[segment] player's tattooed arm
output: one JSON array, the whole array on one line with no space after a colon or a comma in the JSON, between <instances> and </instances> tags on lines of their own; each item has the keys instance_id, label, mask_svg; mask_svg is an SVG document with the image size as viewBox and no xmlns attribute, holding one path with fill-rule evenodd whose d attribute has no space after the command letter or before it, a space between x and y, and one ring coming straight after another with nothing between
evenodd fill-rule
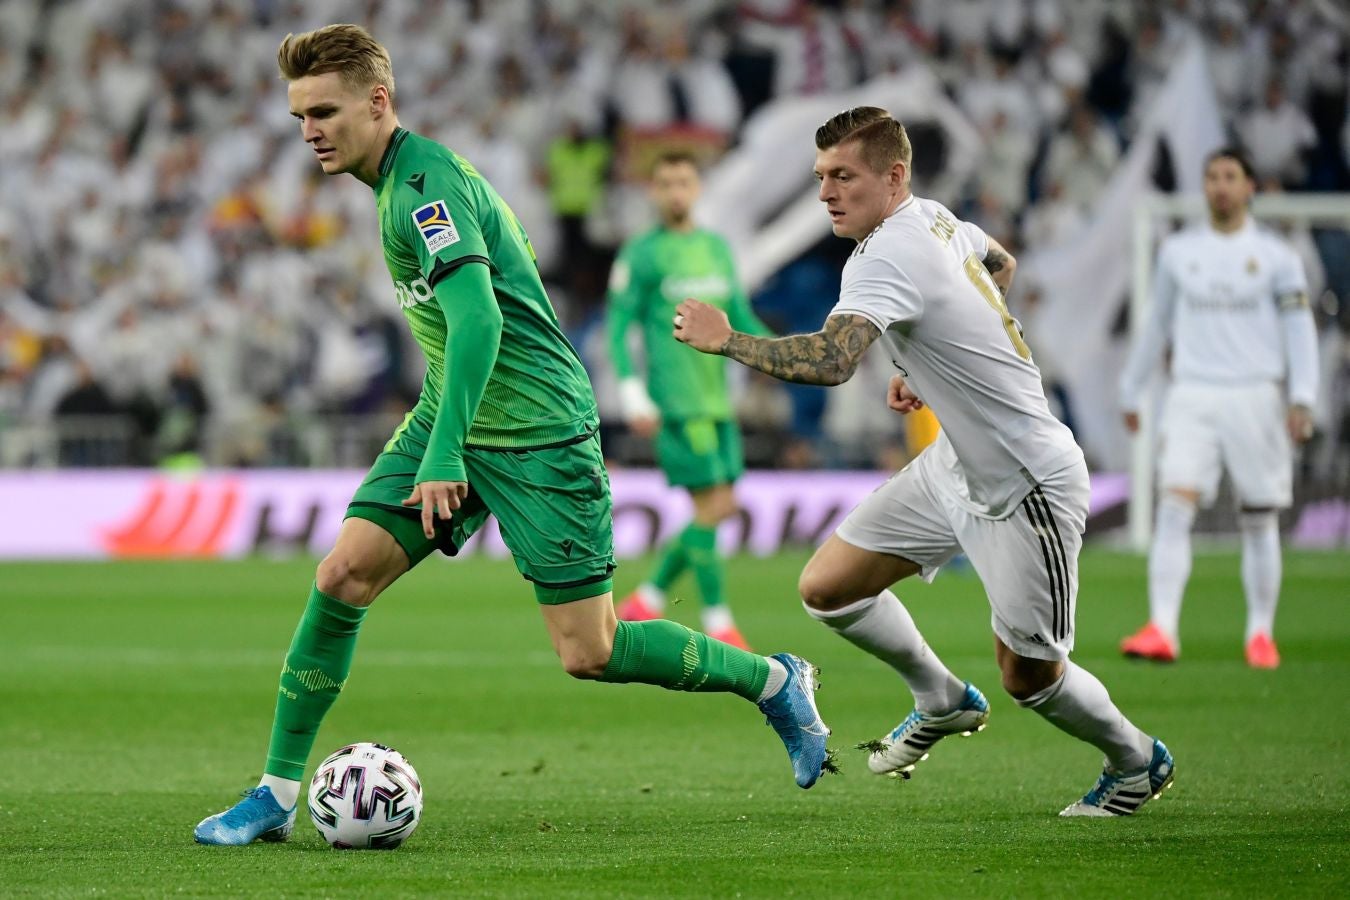
<instances>
[{"instance_id":1,"label":"player's tattooed arm","mask_svg":"<svg viewBox=\"0 0 1350 900\"><path fill-rule=\"evenodd\" d=\"M1005 252L995 249L991 249L989 253L984 259L984 263L991 275L999 273L1006 267L1009 257Z\"/></svg>"},{"instance_id":2,"label":"player's tattooed arm","mask_svg":"<svg viewBox=\"0 0 1350 900\"><path fill-rule=\"evenodd\" d=\"M1006 296L1011 284L1017 266L1016 259L996 240L989 238L989 249L983 261L985 267L1002 293Z\"/></svg>"},{"instance_id":3,"label":"player's tattooed arm","mask_svg":"<svg viewBox=\"0 0 1350 900\"><path fill-rule=\"evenodd\" d=\"M838 385L848 380L855 372L865 351L881 335L878 327L860 315L842 314L829 317L821 331L812 334L787 336L782 338L762 338L734 331L721 350L721 354L782 380L796 383L822 385Z\"/></svg>"}]
</instances>

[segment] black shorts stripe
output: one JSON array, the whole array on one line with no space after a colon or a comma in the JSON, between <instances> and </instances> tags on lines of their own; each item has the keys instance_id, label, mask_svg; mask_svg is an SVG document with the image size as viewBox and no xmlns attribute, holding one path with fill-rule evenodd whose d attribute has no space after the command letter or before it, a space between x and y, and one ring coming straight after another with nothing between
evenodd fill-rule
<instances>
[{"instance_id":1,"label":"black shorts stripe","mask_svg":"<svg viewBox=\"0 0 1350 900\"><path fill-rule=\"evenodd\" d=\"M485 452L522 454L530 452L563 448L585 442L595 435L599 426L597 425L575 436L544 444L519 447L499 447L468 443L464 445L466 449Z\"/></svg>"},{"instance_id":2,"label":"black shorts stripe","mask_svg":"<svg viewBox=\"0 0 1350 900\"><path fill-rule=\"evenodd\" d=\"M1067 605L1067 581L1048 525L1045 520L1046 512L1037 502L1034 492L1026 497L1023 502L1028 518L1040 544L1049 584L1052 616L1051 630L1054 640L1059 641L1067 632L1067 623L1064 619Z\"/></svg>"},{"instance_id":3,"label":"black shorts stripe","mask_svg":"<svg viewBox=\"0 0 1350 900\"><path fill-rule=\"evenodd\" d=\"M1052 638L1056 641L1060 640L1067 629L1065 613L1065 603L1067 595L1067 580L1051 534L1048 511L1034 492L1028 498L1028 504L1035 514L1039 528L1038 536L1044 543L1043 549L1048 552L1049 560L1048 569L1052 587L1053 618L1052 625Z\"/></svg>"},{"instance_id":4,"label":"black shorts stripe","mask_svg":"<svg viewBox=\"0 0 1350 900\"><path fill-rule=\"evenodd\" d=\"M576 580L565 582L544 582L525 574L521 576L527 580L543 588L559 590L582 586L601 582L611 577L616 567L613 563L608 564L604 573Z\"/></svg>"},{"instance_id":5,"label":"black shorts stripe","mask_svg":"<svg viewBox=\"0 0 1350 900\"><path fill-rule=\"evenodd\" d=\"M1072 587L1069 580L1070 566L1059 529L1048 501L1039 486L1032 491L1039 500L1052 533L1063 577L1063 586L1062 597L1063 607L1061 620L1063 629L1057 639L1062 640L1067 636L1071 621L1071 593Z\"/></svg>"},{"instance_id":6,"label":"black shorts stripe","mask_svg":"<svg viewBox=\"0 0 1350 900\"><path fill-rule=\"evenodd\" d=\"M1040 512L1050 544L1051 555L1060 576L1059 607L1058 627L1055 634L1056 640L1062 640L1067 636L1071 618L1070 601L1071 586L1069 580L1069 569L1058 527L1048 502L1038 486L1033 490L1032 503Z\"/></svg>"}]
</instances>

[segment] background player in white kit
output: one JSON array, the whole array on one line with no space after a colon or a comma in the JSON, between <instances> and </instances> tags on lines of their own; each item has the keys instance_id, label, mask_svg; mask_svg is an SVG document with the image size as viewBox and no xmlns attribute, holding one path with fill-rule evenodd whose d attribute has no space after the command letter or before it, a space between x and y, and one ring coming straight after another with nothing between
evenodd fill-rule
<instances>
[{"instance_id":1,"label":"background player in white kit","mask_svg":"<svg viewBox=\"0 0 1350 900\"><path fill-rule=\"evenodd\" d=\"M890 586L911 574L930 579L939 566L963 549L988 591L1003 686L1017 702L1106 753L1106 768L1093 789L1061 815L1129 815L1171 783L1174 763L1166 747L1127 721L1096 677L1071 662L1078 556L1088 505L1088 477L1082 454L1065 426L1050 415L1035 364L1003 300L1016 263L1000 245L935 202L912 196L909 187L911 149L903 126L881 108L859 107L834 116L816 132L816 176L836 235L860 242L844 268L840 298L819 333L770 339L733 332L724 313L694 300L681 303L674 321L676 338L706 352L720 353L787 381L837 385L851 377L868 345L884 333L899 373L890 380L887 404L902 414L930 404L943 425L939 439L852 511L806 566L798 585L809 614L898 671L914 695L915 710L884 738L867 745L873 772L906 776L941 737L982 729L989 706L977 688L956 678L933 653Z\"/></svg>"},{"instance_id":2,"label":"background player in white kit","mask_svg":"<svg viewBox=\"0 0 1350 900\"><path fill-rule=\"evenodd\" d=\"M1282 574L1277 512L1292 503L1292 445L1310 438L1318 375L1316 332L1302 265L1293 248L1252 221L1246 208L1256 188L1251 166L1237 150L1220 149L1207 158L1204 181L1210 221L1168 237L1159 248L1153 292L1153 307L1121 377L1120 396L1127 430L1137 432L1141 397L1167 343L1172 347L1171 384L1161 425L1160 495L1149 563L1149 624L1121 643L1125 655L1167 662L1177 659L1179 615L1192 560L1190 534L1197 505L1212 503L1223 471L1227 469L1237 496L1242 546L1242 580L1247 603L1246 658L1251 667L1274 668L1280 663L1272 632Z\"/></svg>"}]
</instances>

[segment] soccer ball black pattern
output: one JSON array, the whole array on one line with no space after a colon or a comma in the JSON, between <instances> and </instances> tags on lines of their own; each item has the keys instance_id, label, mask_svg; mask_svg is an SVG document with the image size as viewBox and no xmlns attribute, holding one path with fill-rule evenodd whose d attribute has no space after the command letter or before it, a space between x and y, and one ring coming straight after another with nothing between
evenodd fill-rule
<instances>
[{"instance_id":1,"label":"soccer ball black pattern","mask_svg":"<svg viewBox=\"0 0 1350 900\"><path fill-rule=\"evenodd\" d=\"M311 818L326 841L335 849L396 849L411 835L419 823L423 802L422 786L414 768L398 751L380 744L364 742L346 746L336 751L320 764L311 781L308 794L308 806Z\"/></svg>"}]
</instances>

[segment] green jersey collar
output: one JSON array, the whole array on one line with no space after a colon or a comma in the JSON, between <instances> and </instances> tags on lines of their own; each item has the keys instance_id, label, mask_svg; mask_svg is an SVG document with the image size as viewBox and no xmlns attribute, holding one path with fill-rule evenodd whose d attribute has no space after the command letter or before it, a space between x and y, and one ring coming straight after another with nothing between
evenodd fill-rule
<instances>
[{"instance_id":1,"label":"green jersey collar","mask_svg":"<svg viewBox=\"0 0 1350 900\"><path fill-rule=\"evenodd\" d=\"M380 161L377 174L382 178L387 176L391 170L399 149L409 135L407 130L400 126L394 130Z\"/></svg>"}]
</instances>

